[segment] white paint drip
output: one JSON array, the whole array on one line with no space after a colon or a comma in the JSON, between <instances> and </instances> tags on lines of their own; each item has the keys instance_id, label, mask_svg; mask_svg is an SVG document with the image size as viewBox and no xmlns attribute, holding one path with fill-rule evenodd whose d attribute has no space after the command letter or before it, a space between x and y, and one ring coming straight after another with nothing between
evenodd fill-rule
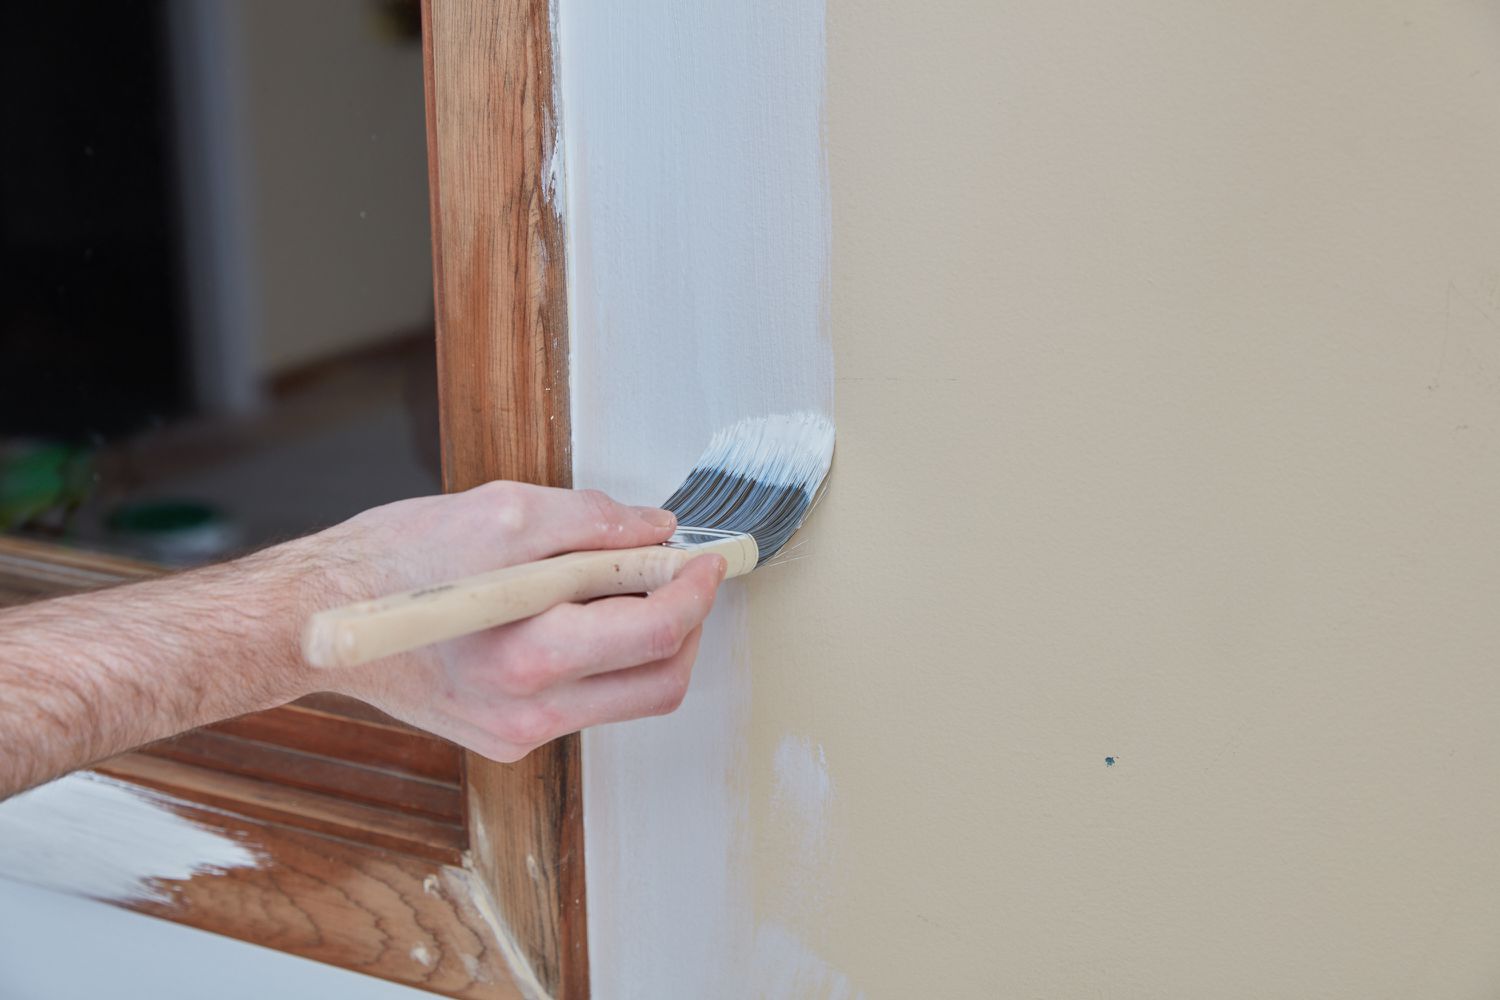
<instances>
[{"instance_id":1,"label":"white paint drip","mask_svg":"<svg viewBox=\"0 0 1500 1000\"><path fill-rule=\"evenodd\" d=\"M83 771L28 791L0 804L0 876L72 894L113 901L168 901L171 897L169 882L188 880L198 874L259 865L261 855L224 834L177 814L165 796L96 774Z\"/></svg>"},{"instance_id":2,"label":"white paint drip","mask_svg":"<svg viewBox=\"0 0 1500 1000\"><path fill-rule=\"evenodd\" d=\"M551 90L551 114L544 124L544 137L551 138L543 157L542 179L544 200L559 219L563 214L563 206L560 196L565 189L564 133L559 121L562 115L561 105L562 95L560 74L555 71L559 61L559 33L558 0L549 0L549 21L551 40L551 55L554 68ZM541 252L547 252L544 245Z\"/></svg>"},{"instance_id":3,"label":"white paint drip","mask_svg":"<svg viewBox=\"0 0 1500 1000\"><path fill-rule=\"evenodd\" d=\"M422 944L418 944L412 948L409 954L412 959L424 967L430 967L433 963L433 958L428 948Z\"/></svg>"},{"instance_id":4,"label":"white paint drip","mask_svg":"<svg viewBox=\"0 0 1500 1000\"><path fill-rule=\"evenodd\" d=\"M450 883L449 890L454 897L470 900L481 918L487 923L511 973L512 982L527 1000L551 1000L551 996L537 976L495 904L483 879L477 878L465 869L446 867L443 872L444 879ZM490 979L471 957L463 955L466 972L477 981L486 982Z\"/></svg>"}]
</instances>

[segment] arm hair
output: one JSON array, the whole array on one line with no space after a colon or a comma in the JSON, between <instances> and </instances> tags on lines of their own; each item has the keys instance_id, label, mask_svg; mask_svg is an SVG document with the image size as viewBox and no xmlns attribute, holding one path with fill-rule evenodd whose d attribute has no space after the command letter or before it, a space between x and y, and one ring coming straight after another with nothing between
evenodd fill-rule
<instances>
[{"instance_id":1,"label":"arm hair","mask_svg":"<svg viewBox=\"0 0 1500 1000\"><path fill-rule=\"evenodd\" d=\"M334 591L312 554L310 539L301 539L232 562L152 580L0 610L0 799L94 762L201 725L284 703L316 689L297 645L301 622Z\"/></svg>"}]
</instances>

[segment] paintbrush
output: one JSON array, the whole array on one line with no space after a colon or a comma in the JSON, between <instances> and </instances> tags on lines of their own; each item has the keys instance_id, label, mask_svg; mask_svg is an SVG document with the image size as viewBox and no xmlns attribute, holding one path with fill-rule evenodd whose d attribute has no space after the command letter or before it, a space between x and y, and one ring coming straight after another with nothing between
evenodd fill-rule
<instances>
[{"instance_id":1,"label":"paintbrush","mask_svg":"<svg viewBox=\"0 0 1500 1000\"><path fill-rule=\"evenodd\" d=\"M689 560L713 552L727 559L726 577L742 576L771 559L786 544L810 510L831 465L835 437L832 422L813 412L746 419L716 434L683 483L662 506L677 516L678 528L664 545L575 552L321 612L310 618L301 643L305 657L315 667L348 667L533 616L559 604L615 595L648 593L668 583Z\"/></svg>"}]
</instances>

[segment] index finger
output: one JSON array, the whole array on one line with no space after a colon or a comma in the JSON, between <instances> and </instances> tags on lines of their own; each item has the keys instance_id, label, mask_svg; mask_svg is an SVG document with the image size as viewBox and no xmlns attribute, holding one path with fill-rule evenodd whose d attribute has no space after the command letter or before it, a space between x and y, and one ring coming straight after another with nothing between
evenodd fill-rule
<instances>
[{"instance_id":1,"label":"index finger","mask_svg":"<svg viewBox=\"0 0 1500 1000\"><path fill-rule=\"evenodd\" d=\"M657 508L626 505L597 490L577 490L510 483L515 489L507 499L510 506L504 513L512 520L516 531L515 551L521 561L531 561L578 550L633 547L658 544L666 540L676 528L676 519L671 513Z\"/></svg>"},{"instance_id":2,"label":"index finger","mask_svg":"<svg viewBox=\"0 0 1500 1000\"><path fill-rule=\"evenodd\" d=\"M509 679L522 689L537 691L572 680L668 659L678 652L686 638L704 621L712 607L726 564L721 556L703 556L689 562L672 581L647 596L608 597L585 605L566 604L502 629L492 653L500 659L502 672L523 675Z\"/></svg>"}]
</instances>

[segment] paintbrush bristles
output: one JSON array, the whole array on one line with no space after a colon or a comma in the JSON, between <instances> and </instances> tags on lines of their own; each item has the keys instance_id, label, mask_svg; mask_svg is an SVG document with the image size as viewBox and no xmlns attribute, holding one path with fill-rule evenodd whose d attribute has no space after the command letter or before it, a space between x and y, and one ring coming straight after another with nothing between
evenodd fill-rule
<instances>
[{"instance_id":1,"label":"paintbrush bristles","mask_svg":"<svg viewBox=\"0 0 1500 1000\"><path fill-rule=\"evenodd\" d=\"M803 521L831 465L835 436L832 422L817 413L802 413L745 419L717 433L682 485L662 506L675 514L684 529L696 528L750 534L759 548L758 566L763 564L784 546Z\"/></svg>"}]
</instances>

